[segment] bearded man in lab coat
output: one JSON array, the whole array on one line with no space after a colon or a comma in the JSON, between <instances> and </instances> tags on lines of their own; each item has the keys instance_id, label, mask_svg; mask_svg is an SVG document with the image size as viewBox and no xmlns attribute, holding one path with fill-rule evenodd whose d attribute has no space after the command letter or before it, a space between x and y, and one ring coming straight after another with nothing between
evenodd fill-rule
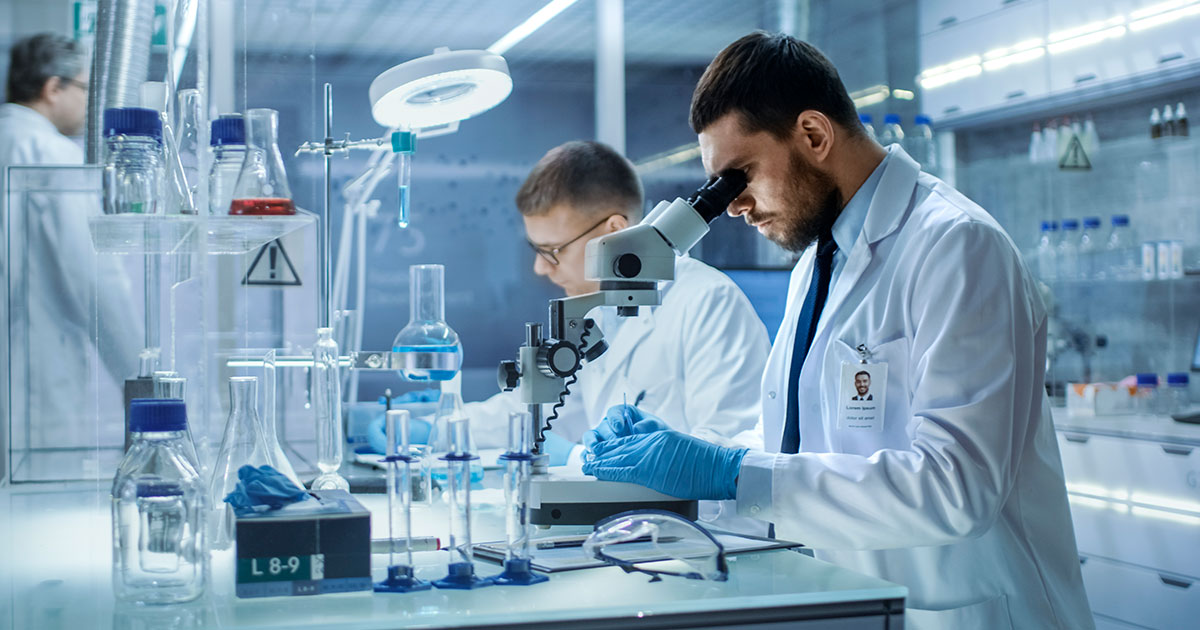
<instances>
[{"instance_id":1,"label":"bearded man in lab coat","mask_svg":"<svg viewBox=\"0 0 1200 630\"><path fill-rule=\"evenodd\" d=\"M11 218L5 229L22 226L21 233L13 235L29 253L23 269L8 270L6 260L0 260L0 277L13 272L23 276L27 301L14 303L8 320L27 319L29 357L27 391L32 445L36 447L67 446L80 435L96 435L87 424L96 406L96 386L101 390L100 407L117 418L122 417L119 382L135 373L141 339L127 274L116 257L95 255L88 232L88 217L100 213L98 194L63 193L34 195L23 208L11 208L8 212L29 211L28 215ZM9 166L78 166L84 163L82 148L69 137L82 133L87 116L88 88L87 54L76 42L57 34L39 34L19 41L12 47L5 102L0 108L0 173L6 173ZM120 441L120 421L112 425L113 434L104 438ZM98 322L99 341L93 342L93 322ZM93 377L95 363L100 361L99 382Z\"/></svg>"},{"instance_id":2,"label":"bearded man in lab coat","mask_svg":"<svg viewBox=\"0 0 1200 630\"><path fill-rule=\"evenodd\" d=\"M665 429L657 418L598 428L590 437L594 457L583 470L602 479L637 482L681 498L737 500L737 512L774 522L776 535L808 544L818 558L907 586L907 628L928 629L1091 628L1093 624L1084 592L1061 465L1045 390L1046 310L1012 240L986 212L943 182L926 173L898 146L882 148L866 135L835 67L815 48L792 37L759 32L732 43L707 68L694 93L690 116L708 173L742 170L748 187L728 208L773 241L802 255L791 277L787 310L762 380L763 412L756 443L750 449L721 446ZM852 374L870 371L874 401L846 403L854 388Z\"/></svg>"},{"instance_id":3,"label":"bearded man in lab coat","mask_svg":"<svg viewBox=\"0 0 1200 630\"><path fill-rule=\"evenodd\" d=\"M619 318L611 306L591 312L610 347L600 358L584 365L546 440L545 449L554 464L562 464L583 452L576 444L584 433L599 422L609 407L627 402L669 419L674 429L710 440L726 441L756 424L760 410L758 385L770 346L766 331L746 296L727 276L697 260L685 256L676 260L676 279L662 286L661 306L641 309L637 317ZM598 291L598 283L584 279L584 258L586 242L637 223L642 218L643 194L636 172L626 159L602 143L575 140L550 150L535 166L517 194L516 204L522 215L527 240L534 251L534 270L572 296ZM478 447L504 447L509 412L528 410L515 392L502 392L485 401L465 405Z\"/></svg>"}]
</instances>

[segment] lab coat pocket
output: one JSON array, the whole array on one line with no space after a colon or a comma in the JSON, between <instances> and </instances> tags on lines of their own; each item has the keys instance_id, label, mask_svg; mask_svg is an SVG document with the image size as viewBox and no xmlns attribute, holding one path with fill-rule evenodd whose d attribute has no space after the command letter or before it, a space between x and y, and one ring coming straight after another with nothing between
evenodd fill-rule
<instances>
[{"instance_id":1,"label":"lab coat pocket","mask_svg":"<svg viewBox=\"0 0 1200 630\"><path fill-rule=\"evenodd\" d=\"M835 341L836 351L830 352L823 387L830 405L828 417L836 420L834 425L841 452L854 453L868 456L883 448L894 448L908 443L907 429L910 419L910 400L908 372L909 360L909 340L900 336L883 342L875 342L872 338L856 339L850 336L839 336ZM866 345L868 366L886 364L884 390L882 416L882 427L870 431L853 428L853 423L836 422L844 410L843 393L855 394L857 392L843 392L844 386L842 382L843 366L859 364L863 357L857 349L859 345ZM872 389L879 389L880 383L871 383ZM871 369L875 374L881 370Z\"/></svg>"},{"instance_id":2,"label":"lab coat pocket","mask_svg":"<svg viewBox=\"0 0 1200 630\"><path fill-rule=\"evenodd\" d=\"M917 630L954 630L970 628L980 630L1012 630L1012 624L1006 594L970 605L944 610L931 610L907 608L905 620L906 628Z\"/></svg>"}]
</instances>

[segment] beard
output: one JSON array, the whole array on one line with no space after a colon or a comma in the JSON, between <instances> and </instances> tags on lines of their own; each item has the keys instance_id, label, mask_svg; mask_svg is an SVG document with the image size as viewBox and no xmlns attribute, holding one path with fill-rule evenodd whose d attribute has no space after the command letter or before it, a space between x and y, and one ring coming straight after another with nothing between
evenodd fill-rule
<instances>
[{"instance_id":1,"label":"beard","mask_svg":"<svg viewBox=\"0 0 1200 630\"><path fill-rule=\"evenodd\" d=\"M780 217L780 233L769 237L773 241L790 252L802 252L823 235L829 233L843 206L841 196L832 178L809 164L798 152L792 150L789 161L789 185L784 198L784 207L792 212Z\"/></svg>"}]
</instances>

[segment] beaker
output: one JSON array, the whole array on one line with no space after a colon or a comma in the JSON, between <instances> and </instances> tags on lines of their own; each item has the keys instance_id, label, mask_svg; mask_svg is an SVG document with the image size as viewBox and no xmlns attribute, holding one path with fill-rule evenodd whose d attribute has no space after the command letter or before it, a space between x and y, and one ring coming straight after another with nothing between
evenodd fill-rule
<instances>
[{"instance_id":1,"label":"beaker","mask_svg":"<svg viewBox=\"0 0 1200 630\"><path fill-rule=\"evenodd\" d=\"M229 215L294 215L295 210L281 154L277 142L278 113L274 109L258 108L247 110L244 120L246 139L246 155L235 187Z\"/></svg>"},{"instance_id":2,"label":"beaker","mask_svg":"<svg viewBox=\"0 0 1200 630\"><path fill-rule=\"evenodd\" d=\"M349 483L336 472L342 466L343 446L345 441L341 410L341 382L339 366L340 355L338 345L332 336L333 329L326 327L317 329L318 340L313 349L314 365L312 376L312 398L316 424L318 468L321 474L312 482L312 490L349 490Z\"/></svg>"},{"instance_id":3,"label":"beaker","mask_svg":"<svg viewBox=\"0 0 1200 630\"><path fill-rule=\"evenodd\" d=\"M268 436L257 410L257 377L230 377L230 414L225 429L219 454L213 466L209 489L210 504L213 508L210 523L210 540L214 549L226 549L233 543L234 524L235 520L232 508L224 502L225 497L236 488L239 480L237 472L242 465L260 466L269 464L299 486L303 487L279 448L274 435Z\"/></svg>"},{"instance_id":4,"label":"beaker","mask_svg":"<svg viewBox=\"0 0 1200 630\"><path fill-rule=\"evenodd\" d=\"M410 266L410 321L397 335L393 343L392 365L399 368L400 376L411 381L447 381L452 379L460 369L462 358L462 351L458 335L444 320L444 266L435 264Z\"/></svg>"}]
</instances>

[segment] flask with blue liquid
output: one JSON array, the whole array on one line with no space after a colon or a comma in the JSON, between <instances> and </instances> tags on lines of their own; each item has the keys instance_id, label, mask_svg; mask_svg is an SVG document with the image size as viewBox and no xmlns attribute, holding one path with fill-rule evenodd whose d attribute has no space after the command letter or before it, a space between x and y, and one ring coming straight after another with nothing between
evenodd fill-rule
<instances>
[{"instance_id":1,"label":"flask with blue liquid","mask_svg":"<svg viewBox=\"0 0 1200 630\"><path fill-rule=\"evenodd\" d=\"M410 266L410 321L394 339L392 353L392 365L398 369L401 376L410 381L449 381L458 373L462 362L462 350L458 335L444 320L444 266L435 264Z\"/></svg>"}]
</instances>

